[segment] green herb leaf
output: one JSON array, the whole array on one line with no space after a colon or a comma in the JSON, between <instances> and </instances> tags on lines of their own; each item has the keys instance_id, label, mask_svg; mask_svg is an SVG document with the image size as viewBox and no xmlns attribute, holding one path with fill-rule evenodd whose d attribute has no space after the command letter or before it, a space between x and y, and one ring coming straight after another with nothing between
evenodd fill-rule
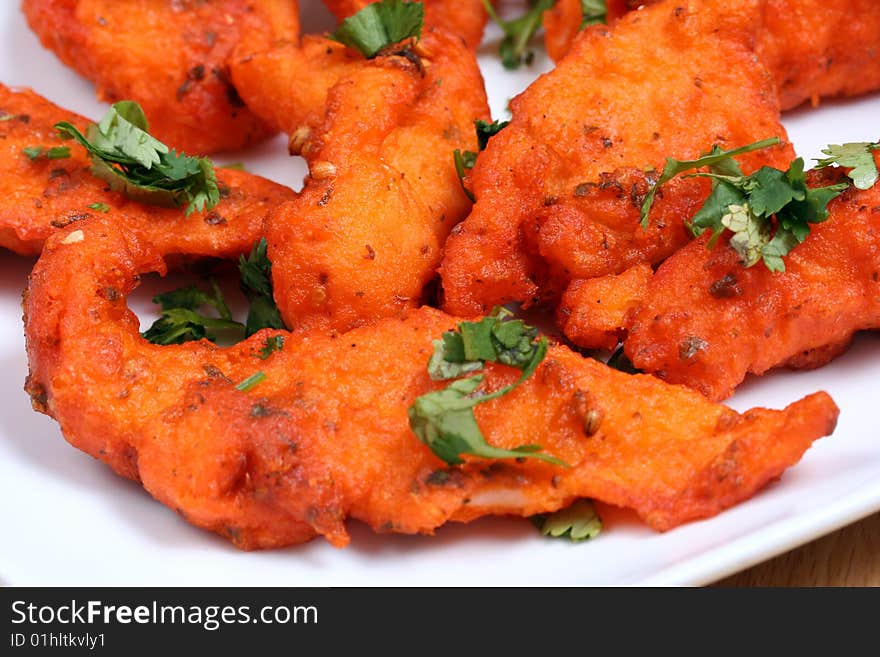
<instances>
[{"instance_id":1,"label":"green herb leaf","mask_svg":"<svg viewBox=\"0 0 880 657\"><path fill-rule=\"evenodd\" d=\"M345 19L329 38L357 50L367 58L372 59L383 50L390 46L407 40L420 38L424 17L424 5L420 2L411 2L403 0L383 0L368 5L352 16Z\"/></svg>"},{"instance_id":2,"label":"green herb leaf","mask_svg":"<svg viewBox=\"0 0 880 657\"><path fill-rule=\"evenodd\" d=\"M273 336L265 339L264 346L260 351L259 354L260 360L267 360L271 354L277 351L283 350L284 340L283 336Z\"/></svg>"},{"instance_id":3,"label":"green herb leaf","mask_svg":"<svg viewBox=\"0 0 880 657\"><path fill-rule=\"evenodd\" d=\"M865 142L839 144L832 144L821 151L830 157L823 159L817 159L817 168L822 168L835 164L852 169L847 175L852 179L855 187L861 190L866 190L872 187L877 182L880 175L872 151L880 149L880 142L873 143Z\"/></svg>"},{"instance_id":4,"label":"green herb leaf","mask_svg":"<svg viewBox=\"0 0 880 657\"><path fill-rule=\"evenodd\" d=\"M236 389L242 392L247 392L266 379L265 372L259 371L245 379L235 386Z\"/></svg>"},{"instance_id":5,"label":"green herb leaf","mask_svg":"<svg viewBox=\"0 0 880 657\"><path fill-rule=\"evenodd\" d=\"M762 260L769 270L776 272L786 271L782 258L809 235L811 224L826 220L828 216L827 204L849 187L846 183L811 189L807 186L803 160L797 157L786 172L765 166L749 176L740 175L721 175L714 173L698 173L689 175L712 178L714 187L712 193L694 216L691 231L698 236L706 230L714 231L707 247L712 248L726 228L733 233L729 246L738 253L743 266L750 267Z\"/></svg>"},{"instance_id":6,"label":"green herb leaf","mask_svg":"<svg viewBox=\"0 0 880 657\"><path fill-rule=\"evenodd\" d=\"M491 137L497 134L511 122L507 121L494 121L490 123L479 119L475 121L475 125L479 148L480 153L487 147L488 141Z\"/></svg>"},{"instance_id":7,"label":"green herb leaf","mask_svg":"<svg viewBox=\"0 0 880 657\"><path fill-rule=\"evenodd\" d=\"M93 203L86 206L89 209L104 213L110 212L110 206L106 204L98 202L99 203Z\"/></svg>"},{"instance_id":8,"label":"green herb leaf","mask_svg":"<svg viewBox=\"0 0 880 657\"><path fill-rule=\"evenodd\" d=\"M194 211L202 211L213 208L221 200L213 165L208 158L198 158L175 152L149 134L146 119L140 106L132 101L121 101L113 105L99 124L90 124L85 135L69 122L56 123L55 127L60 133L76 140L89 152L93 164L92 173L109 184L111 188L141 202L172 207L186 207L187 216Z\"/></svg>"},{"instance_id":9,"label":"green herb leaf","mask_svg":"<svg viewBox=\"0 0 880 657\"><path fill-rule=\"evenodd\" d=\"M457 331L444 333L442 340L433 341L435 350L428 364L429 375L435 380L443 380L482 369L485 361L500 362L522 369L521 375L515 383L501 388L490 394L474 395L483 380L483 374L452 382L447 388L425 394L417 398L409 409L410 427L419 439L439 457L451 465L462 463L461 454L467 454L484 458L536 458L560 465L566 465L554 456L540 453L540 445L526 445L510 450L495 448L487 443L478 426L473 410L477 405L499 398L516 388L533 373L546 355L548 343L545 337L536 340L537 331L518 320L506 321L512 313L497 307L490 316L479 322L461 322Z\"/></svg>"},{"instance_id":10,"label":"green herb leaf","mask_svg":"<svg viewBox=\"0 0 880 657\"><path fill-rule=\"evenodd\" d=\"M221 291L215 281L211 279L211 292L207 292L193 285L188 286L155 296L152 301L162 307L161 315L142 336L152 343L161 345L180 344L194 340L207 339L214 342L223 334L228 333L237 340L241 339L245 328L242 324L231 319L231 314ZM215 309L219 317L210 317L198 312L204 305Z\"/></svg>"},{"instance_id":11,"label":"green herb leaf","mask_svg":"<svg viewBox=\"0 0 880 657\"><path fill-rule=\"evenodd\" d=\"M606 0L581 0L582 17L581 28L582 29L590 25L607 23L607 5Z\"/></svg>"},{"instance_id":12,"label":"green herb leaf","mask_svg":"<svg viewBox=\"0 0 880 657\"><path fill-rule=\"evenodd\" d=\"M601 532L602 523L591 500L583 499L577 501L570 506L550 514L545 514L534 516L530 519L538 528L542 535L557 538L567 537L573 542L578 542L594 538Z\"/></svg>"},{"instance_id":13,"label":"green herb leaf","mask_svg":"<svg viewBox=\"0 0 880 657\"><path fill-rule=\"evenodd\" d=\"M464 179L468 172L475 165L477 154L471 151L462 151L456 148L453 153L454 164L459 180L461 187L465 194L471 202L475 202L475 195L464 185Z\"/></svg>"},{"instance_id":14,"label":"green herb leaf","mask_svg":"<svg viewBox=\"0 0 880 657\"><path fill-rule=\"evenodd\" d=\"M241 277L241 289L250 302L250 306L246 322L246 335L249 336L264 328L287 329L274 300L271 275L272 265L267 256L267 242L265 238L261 238L253 247L248 257L240 256L239 269Z\"/></svg>"},{"instance_id":15,"label":"green herb leaf","mask_svg":"<svg viewBox=\"0 0 880 657\"><path fill-rule=\"evenodd\" d=\"M40 159L54 160L61 159L65 159L70 157L71 152L69 147L55 147L47 148L40 146L22 148L22 152L32 161Z\"/></svg>"},{"instance_id":16,"label":"green herb leaf","mask_svg":"<svg viewBox=\"0 0 880 657\"><path fill-rule=\"evenodd\" d=\"M668 157L661 176L651 187L643 202L640 212L641 227L647 229L650 211L658 188L676 176L683 173L704 167L708 167L711 172L718 175L741 176L742 172L733 157L779 144L781 140L777 137L772 137L741 147L729 150L723 150L718 145L714 145L711 150L695 160L683 161Z\"/></svg>"},{"instance_id":17,"label":"green herb leaf","mask_svg":"<svg viewBox=\"0 0 880 657\"><path fill-rule=\"evenodd\" d=\"M514 20L505 21L500 18L490 0L482 0L484 7L491 18L501 29L505 35L501 42L499 49L503 66L510 70L518 69L523 63L530 64L534 54L527 50L529 42L541 24L542 14L553 6L555 0L530 0L530 7L524 15Z\"/></svg>"}]
</instances>

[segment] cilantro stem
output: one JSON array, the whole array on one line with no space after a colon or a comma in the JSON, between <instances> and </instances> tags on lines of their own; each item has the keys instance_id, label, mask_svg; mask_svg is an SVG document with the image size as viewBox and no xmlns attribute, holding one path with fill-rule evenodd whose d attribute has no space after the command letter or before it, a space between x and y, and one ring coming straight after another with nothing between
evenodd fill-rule
<instances>
[{"instance_id":1,"label":"cilantro stem","mask_svg":"<svg viewBox=\"0 0 880 657\"><path fill-rule=\"evenodd\" d=\"M259 371L245 379L235 386L236 389L242 392L247 392L266 379L265 372Z\"/></svg>"}]
</instances>

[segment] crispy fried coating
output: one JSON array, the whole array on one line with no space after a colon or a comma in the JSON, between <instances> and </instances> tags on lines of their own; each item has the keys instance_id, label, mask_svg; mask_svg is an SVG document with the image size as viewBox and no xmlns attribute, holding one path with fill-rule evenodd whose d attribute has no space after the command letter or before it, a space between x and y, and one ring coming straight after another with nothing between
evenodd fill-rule
<instances>
[{"instance_id":1,"label":"crispy fried coating","mask_svg":"<svg viewBox=\"0 0 880 657\"><path fill-rule=\"evenodd\" d=\"M590 279L576 279L568 288L562 298L557 314L557 323L568 339L576 345L587 348L612 350L625 335L625 330L629 323L631 313L643 303L653 271L649 265L639 264L619 274L611 274Z\"/></svg>"},{"instance_id":2,"label":"crispy fried coating","mask_svg":"<svg viewBox=\"0 0 880 657\"><path fill-rule=\"evenodd\" d=\"M24 255L38 254L46 238L59 229L105 210L113 219L139 225L152 242L168 253L230 256L246 252L262 233L263 223L270 209L296 196L292 190L246 172L217 169L222 199L214 209L186 217L181 209L145 205L128 199L125 195L107 190L106 183L90 173L90 162L85 150L73 141L62 141L53 126L60 121L69 121L84 130L88 120L62 109L29 90L13 90L0 84L0 161L0 246ZM22 150L31 147L69 147L70 157L52 160L44 158L30 159Z\"/></svg>"},{"instance_id":3,"label":"crispy fried coating","mask_svg":"<svg viewBox=\"0 0 880 657\"><path fill-rule=\"evenodd\" d=\"M195 154L242 148L269 135L272 131L245 106L230 77L229 58L243 37L267 42L295 38L299 31L297 3L293 0L136 0L121 2L114 0L23 0L22 6L29 23L44 44L66 64L96 84L99 99L111 102L128 98L141 104L149 120L152 134L171 146Z\"/></svg>"},{"instance_id":4,"label":"crispy fried coating","mask_svg":"<svg viewBox=\"0 0 880 657\"><path fill-rule=\"evenodd\" d=\"M427 29L412 56L390 55L360 61L354 70L339 81L329 92L324 123L313 130L301 149L311 169L301 196L272 213L268 226L269 256L272 261L276 300L289 327L345 331L377 317L390 316L420 304L426 284L435 276L445 238L472 207L459 183L452 157L454 149L477 150L473 120L490 115L480 73L473 55L457 36L438 30Z\"/></svg>"},{"instance_id":5,"label":"crispy fried coating","mask_svg":"<svg viewBox=\"0 0 880 657\"><path fill-rule=\"evenodd\" d=\"M830 217L824 223L813 225L810 235L785 258L786 272L772 273L760 263L748 269L740 266L737 255L723 241L710 251L704 248L708 235L677 252L660 267L650 283L644 304L636 311L624 349L637 368L699 390L712 400L728 397L748 373L761 374L775 367L787 365L802 368L820 366L844 350L855 331L880 327L880 242L880 184L864 192L851 188L829 204ZM830 170L811 174L811 186L834 183L841 173Z\"/></svg>"},{"instance_id":6,"label":"crispy fried coating","mask_svg":"<svg viewBox=\"0 0 880 657\"><path fill-rule=\"evenodd\" d=\"M821 97L852 96L880 89L880 4L873 0L761 0L759 11L761 26L756 35L755 50L775 79L783 111L808 101L816 105ZM556 61L567 53L579 31L582 14L579 0L558 0L555 6L544 14L545 42L548 52ZM656 4L659 0L608 0L609 24L626 12L644 5Z\"/></svg>"},{"instance_id":7,"label":"crispy fried coating","mask_svg":"<svg viewBox=\"0 0 880 657\"><path fill-rule=\"evenodd\" d=\"M670 386L651 376L628 376L555 346L534 375L515 391L477 409L477 419L490 444L507 447L536 442L572 466L567 468L542 462L468 460L463 466L447 467L408 429L407 409L416 397L439 386L425 371L433 340L458 321L429 307L349 332L344 338L317 332L287 333L265 330L232 347L222 348L205 341L165 347L147 343L138 335L138 320L124 302L142 273L164 270L163 257L136 229L118 225L106 217L94 217L51 237L31 277L25 300L26 332L30 371L27 387L36 409L55 417L69 442L141 483L152 495L197 525L224 535L241 548L265 548L297 543L320 534L339 547L349 542L344 520L355 517L384 532L429 533L448 521L468 521L487 514L527 515L554 510L584 495L633 509L659 531L715 513L746 498L798 460L814 439L832 432L838 410L826 393L813 394L781 411L756 409L741 415L683 387ZM503 366L488 366L485 387L490 390L512 382L519 373ZM283 336L283 348L264 360L258 353L269 336ZM266 379L245 393L234 386L261 370Z\"/></svg>"},{"instance_id":8,"label":"crispy fried coating","mask_svg":"<svg viewBox=\"0 0 880 657\"><path fill-rule=\"evenodd\" d=\"M771 81L750 50L756 0L731 6L720 0L692 0L671 6L660 5L626 15L612 32L601 26L590 29L553 72L540 78L511 102L512 123L489 141L488 148L480 155L469 179L478 203L448 241L441 271L447 311L461 315L487 312L493 305L513 301L535 302L545 297L555 301L571 280L618 273L638 263L658 263L690 239L682 223L697 209L710 190L706 180L676 179L664 186L654 206L647 231L639 226L639 209L650 184L668 157L693 159L716 144L729 149L775 135L786 139ZM742 158L746 171L763 164L783 166L792 160L792 149L786 143Z\"/></svg>"},{"instance_id":9,"label":"crispy fried coating","mask_svg":"<svg viewBox=\"0 0 880 657\"><path fill-rule=\"evenodd\" d=\"M473 51L480 43L488 16L481 0L423 0L425 12L425 25L442 28L452 33L462 36ZM352 15L377 0L323 0L327 6L340 21L345 18Z\"/></svg>"}]
</instances>

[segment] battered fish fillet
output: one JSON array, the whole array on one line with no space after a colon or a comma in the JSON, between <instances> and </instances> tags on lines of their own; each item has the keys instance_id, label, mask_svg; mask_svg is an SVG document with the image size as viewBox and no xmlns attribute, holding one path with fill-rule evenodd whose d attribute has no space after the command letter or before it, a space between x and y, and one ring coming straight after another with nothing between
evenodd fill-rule
<instances>
[{"instance_id":1,"label":"battered fish fillet","mask_svg":"<svg viewBox=\"0 0 880 657\"><path fill-rule=\"evenodd\" d=\"M457 323L457 319L428 308L349 332L344 338L316 332L293 333L265 330L235 346L223 349L204 341L164 347L147 343L138 335L138 320L124 302L142 273L164 270L163 253L148 244L142 233L97 216L52 236L30 279L25 306L30 375L27 386L36 409L56 417L68 441L132 479L139 480L152 495L196 525L217 532L243 548L266 548L298 543L320 534L339 547L349 542L344 521L354 517L383 532L430 533L447 521L468 521L487 514L528 515L557 509L584 495L632 509L659 531L713 514L748 497L799 459L814 439L832 432L839 411L827 395L819 392L780 411L757 409L741 415L682 387L672 387L650 376L629 376L555 346L535 374L512 393L477 408L478 421L490 444L508 447L535 442L572 466L568 468L537 461L490 461L470 459L463 466L447 467L408 428L407 409L416 397L443 384L430 381L425 367L434 340ZM487 367L487 390L511 383L520 373L500 365ZM283 348L265 359L259 357L266 338L283 337ZM235 386L260 370L266 378L245 393Z\"/></svg>"},{"instance_id":2,"label":"battered fish fillet","mask_svg":"<svg viewBox=\"0 0 880 657\"><path fill-rule=\"evenodd\" d=\"M857 330L880 328L880 184L863 192L852 187L829 204L829 220L812 226L811 234L785 258L785 273L772 273L761 264L745 269L724 239L712 250L706 249L706 238L695 241L664 262L651 280L645 299L634 315L624 350L636 367L675 383L685 384L716 400L728 397L748 373L761 374L777 366L809 368L823 365L844 350ZM834 184L843 176L837 171L812 172L809 186Z\"/></svg>"},{"instance_id":3,"label":"battered fish fillet","mask_svg":"<svg viewBox=\"0 0 880 657\"><path fill-rule=\"evenodd\" d=\"M28 89L13 90L0 84L0 246L24 255L38 255L46 238L60 228L104 211L115 220L139 225L152 242L168 253L230 256L247 252L262 233L264 221L270 209L296 196L292 190L249 173L217 169L222 199L211 211L186 216L182 209L146 205L130 200L123 194L109 191L105 182L90 173L91 162L84 149L74 142L61 140L53 125L61 120L71 122L84 131L89 121L57 106ZM70 156L52 160L42 157L32 160L24 153L24 148L69 148Z\"/></svg>"},{"instance_id":4,"label":"battered fish fillet","mask_svg":"<svg viewBox=\"0 0 880 657\"><path fill-rule=\"evenodd\" d=\"M439 27L464 38L470 48L474 51L480 43L488 16L481 0L423 0L425 12L425 22L427 26ZM327 6L340 21L345 18L354 14L377 0L323 0Z\"/></svg>"},{"instance_id":5,"label":"battered fish fillet","mask_svg":"<svg viewBox=\"0 0 880 657\"><path fill-rule=\"evenodd\" d=\"M755 43L755 50L775 79L783 110L791 109L809 100L815 105L821 97L853 96L880 89L880 4L874 0L762 0L760 4L760 26ZM554 8L544 14L545 42L549 54L556 60L562 59L580 30L582 15L580 0L558 0ZM656 4L659 0L608 0L609 24L628 11L645 5ZM682 4L667 0L666 5Z\"/></svg>"},{"instance_id":6,"label":"battered fish fillet","mask_svg":"<svg viewBox=\"0 0 880 657\"><path fill-rule=\"evenodd\" d=\"M271 214L267 234L277 303L289 327L345 331L375 318L391 316L420 304L426 284L435 276L447 235L472 207L458 180L452 156L454 149L478 150L473 120L488 118L489 113L481 76L473 55L459 38L441 30L427 29L411 55L394 54L369 60L361 58L356 67L329 91L324 123L312 130L301 148L311 170L300 196Z\"/></svg>"},{"instance_id":7,"label":"battered fish fillet","mask_svg":"<svg viewBox=\"0 0 880 657\"><path fill-rule=\"evenodd\" d=\"M555 301L572 281L619 273L639 263L658 263L690 240L683 223L702 203L710 189L705 179L676 179L664 186L653 208L647 231L639 226L639 207L667 157L694 159L716 144L730 149L773 136L786 137L770 77L751 53L756 0L731 4L720 0L692 0L671 6L663 4L624 16L613 31L592 28L553 72L541 77L511 103L513 118L480 155L469 179L477 201L472 212L448 240L441 273L447 311L461 315L486 313L495 303ZM742 157L741 163L748 172L763 164L782 166L794 159L791 147L787 143Z\"/></svg>"},{"instance_id":8,"label":"battered fish fillet","mask_svg":"<svg viewBox=\"0 0 880 657\"><path fill-rule=\"evenodd\" d=\"M44 44L66 64L96 84L99 99L111 102L131 98L143 107L155 137L174 147L195 154L242 148L271 134L269 127L246 108L230 78L229 61L235 47L245 37L266 42L296 38L300 29L296 0L128 0L23 0L22 6L29 23Z\"/></svg>"}]
</instances>

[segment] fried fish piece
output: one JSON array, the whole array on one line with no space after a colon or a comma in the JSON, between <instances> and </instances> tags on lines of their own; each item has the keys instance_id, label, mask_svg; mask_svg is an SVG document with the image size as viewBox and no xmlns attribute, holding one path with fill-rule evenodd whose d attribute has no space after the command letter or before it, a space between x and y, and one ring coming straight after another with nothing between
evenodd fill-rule
<instances>
[{"instance_id":1,"label":"fried fish piece","mask_svg":"<svg viewBox=\"0 0 880 657\"><path fill-rule=\"evenodd\" d=\"M108 191L107 183L90 173L91 162L84 149L74 142L62 140L54 126L59 121L69 121L84 131L89 121L57 106L30 90L14 90L0 84L0 245L22 255L38 255L47 236L67 225L104 211L116 220L139 224L151 241L170 253L177 252L195 255L216 254L220 245L224 245L221 255L230 256L246 252L262 233L264 220L270 209L296 196L293 190L254 175L234 170L218 169L217 175L222 197L220 203L210 211L185 216L183 209L145 205L127 198L124 194ZM29 149L68 148L69 156L56 159L43 157L29 158L24 150Z\"/></svg>"},{"instance_id":2,"label":"fried fish piece","mask_svg":"<svg viewBox=\"0 0 880 657\"><path fill-rule=\"evenodd\" d=\"M463 37L471 49L475 50L480 43L488 16L481 0L423 0L425 15L425 25L430 26L436 26ZM327 6L340 21L356 13L377 0L323 0Z\"/></svg>"},{"instance_id":3,"label":"fried fish piece","mask_svg":"<svg viewBox=\"0 0 880 657\"><path fill-rule=\"evenodd\" d=\"M756 35L755 50L775 79L783 111L808 101L818 105L819 98L857 95L880 89L880 5L874 0L762 0L760 4L761 26ZM555 6L544 14L545 42L549 54L556 60L562 59L580 30L582 15L580 0L558 0ZM661 0L608 0L608 19L610 24L628 11L659 2Z\"/></svg>"},{"instance_id":4,"label":"fried fish piece","mask_svg":"<svg viewBox=\"0 0 880 657\"><path fill-rule=\"evenodd\" d=\"M426 284L434 277L441 258L443 242L453 227L472 207L459 182L452 156L454 150L478 150L473 120L489 118L489 110L476 59L458 37L438 29L427 28L414 50L364 59L329 91L324 123L310 132L301 149L311 169L301 196L271 213L267 234L276 298L288 327L344 331L376 318L390 316L420 304Z\"/></svg>"},{"instance_id":5,"label":"fried fish piece","mask_svg":"<svg viewBox=\"0 0 880 657\"><path fill-rule=\"evenodd\" d=\"M493 305L515 301L533 303L545 298L555 301L571 281L618 273L640 263L657 263L690 240L682 222L701 205L710 188L703 179L675 179L662 188L646 231L640 227L639 208L666 157L692 160L716 144L729 149L779 135L782 145L745 156L739 161L748 172L764 164L780 166L791 161L793 153L779 119L779 110L771 79L751 52L757 0L730 5L720 0L691 0L670 5L662 4L624 16L612 32L602 27L589 30L554 71L540 78L511 102L512 122L490 140L469 177L477 201L469 217L455 229L447 244L441 271L446 310L459 315L486 313Z\"/></svg>"},{"instance_id":6,"label":"fried fish piece","mask_svg":"<svg viewBox=\"0 0 880 657\"><path fill-rule=\"evenodd\" d=\"M142 105L155 136L171 146L196 154L238 149L271 135L271 130L246 107L230 78L229 61L236 46L245 37L266 42L296 38L300 27L296 1L268 0L176 0L139 0L130 3L113 0L23 0L22 6L29 23L45 47L51 50L66 64L96 84L99 99L111 102L129 98Z\"/></svg>"},{"instance_id":7,"label":"fried fish piece","mask_svg":"<svg viewBox=\"0 0 880 657\"><path fill-rule=\"evenodd\" d=\"M139 229L120 225L105 217L93 217L50 237L30 279L24 304L30 375L26 386L36 409L57 419L68 442L110 465L119 474L142 482L147 491L195 525L217 532L245 549L279 547L322 535L336 546L348 544L345 519L356 518L383 532L430 533L448 521L468 521L487 514L528 515L555 510L585 496L633 509L658 531L713 514L750 496L797 461L814 440L833 431L838 409L825 393L817 393L778 411L755 409L741 415L683 387L670 386L651 376L627 376L560 346L552 347L537 372L513 392L476 409L480 426L490 444L505 447L537 442L571 468L534 460L488 461L466 457L466 464L449 468L410 432L407 409L417 397L444 384L431 381L425 368L434 340L459 320L427 307L347 333L344 339L326 333L265 331L225 349L205 341L168 346L151 345L138 335L138 319L125 304L142 274L164 270L164 253L148 243ZM515 381L519 371L489 364L484 385L488 391ZM282 348L261 359L267 338L283 338ZM263 380L245 392L235 385L262 371Z\"/></svg>"},{"instance_id":8,"label":"fried fish piece","mask_svg":"<svg viewBox=\"0 0 880 657\"><path fill-rule=\"evenodd\" d=\"M745 269L724 239L710 251L706 247L707 235L684 248L663 263L649 284L645 300L635 313L624 350L636 367L675 383L685 384L716 400L728 397L748 373L761 374L779 365L806 368L821 366L845 349L856 331L880 327L880 242L880 184L862 192L852 187L828 205L829 217L824 223L812 225L810 235L785 258L785 272L773 273L761 264ZM810 187L841 182L841 170L828 169L810 173Z\"/></svg>"}]
</instances>

